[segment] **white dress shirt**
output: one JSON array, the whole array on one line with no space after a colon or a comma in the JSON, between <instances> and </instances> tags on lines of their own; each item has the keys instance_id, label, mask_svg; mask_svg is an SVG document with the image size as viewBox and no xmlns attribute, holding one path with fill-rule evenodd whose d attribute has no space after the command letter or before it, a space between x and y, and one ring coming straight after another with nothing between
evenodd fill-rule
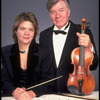
<instances>
[{"instance_id":1,"label":"white dress shirt","mask_svg":"<svg viewBox=\"0 0 100 100\"><path fill-rule=\"evenodd\" d=\"M67 29L64 28L66 27L67 24L61 30L64 30L65 32L67 32L67 34L64 35L64 34L59 34L57 35L53 32L53 48L54 48L54 56L55 56L55 61L56 61L57 68L59 66L60 59L61 59L62 53L63 52L63 48L64 48L65 42L67 38L68 32L69 31L70 23ZM60 30L55 25L53 30ZM64 29L65 29L65 30Z\"/></svg>"}]
</instances>

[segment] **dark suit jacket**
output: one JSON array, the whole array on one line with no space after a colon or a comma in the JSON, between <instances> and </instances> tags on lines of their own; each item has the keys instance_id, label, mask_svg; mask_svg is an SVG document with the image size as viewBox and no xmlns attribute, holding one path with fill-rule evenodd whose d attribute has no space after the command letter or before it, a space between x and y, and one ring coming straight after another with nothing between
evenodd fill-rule
<instances>
[{"instance_id":1,"label":"dark suit jacket","mask_svg":"<svg viewBox=\"0 0 100 100\"><path fill-rule=\"evenodd\" d=\"M35 43L32 43L30 47L29 48L28 58L27 67L27 78L26 83L25 85L27 89L29 87L37 84L52 78L54 77L53 74L54 70L53 72L52 65L50 55L50 51L43 47L42 47ZM2 66L1 81L1 88L6 95L12 95L13 90L17 87L21 87L21 85L23 85L20 81L21 76L20 71L20 57L18 48L18 44L13 44L2 48L1 53L2 54L1 58L3 67ZM49 93L53 90L52 89L53 82L49 83L48 83L32 89L36 94L38 96L42 95L43 94Z\"/></svg>"},{"instance_id":2,"label":"dark suit jacket","mask_svg":"<svg viewBox=\"0 0 100 100\"><path fill-rule=\"evenodd\" d=\"M76 36L76 32L81 32L81 26L79 25L77 25L70 21L71 23L71 24L67 38L65 43L63 52L61 58L60 63L57 69L54 56L53 46L52 37L53 32L53 28L54 26L51 27L45 30L40 33L40 40L39 38L40 45L45 46L51 49L52 54L52 58L54 66L56 76L63 75L64 77L58 80L57 79L56 89L57 87L56 91L59 92L69 92L67 88L67 82L69 75L69 73L72 73L73 71L74 66L73 65L71 62L71 54L72 50L78 47L79 47L78 42L78 37ZM95 45L91 31L88 29L86 29L85 32L87 35L88 33L91 39L91 41L93 44L95 51L93 63L90 67L90 70L95 70L97 67L98 61L97 52L95 46Z\"/></svg>"}]
</instances>

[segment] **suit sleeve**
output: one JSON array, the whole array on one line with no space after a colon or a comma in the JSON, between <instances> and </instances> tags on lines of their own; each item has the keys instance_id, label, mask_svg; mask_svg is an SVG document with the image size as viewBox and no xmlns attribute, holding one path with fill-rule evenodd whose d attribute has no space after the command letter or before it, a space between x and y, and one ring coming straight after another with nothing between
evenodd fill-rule
<instances>
[{"instance_id":1,"label":"suit sleeve","mask_svg":"<svg viewBox=\"0 0 100 100\"><path fill-rule=\"evenodd\" d=\"M13 85L13 83L10 76L8 69L10 68L8 68L9 66L7 64L5 56L3 56L7 53L4 54L2 51L1 55L2 53L1 58L1 67L2 65L1 74L1 90L3 91L3 95L10 96L11 96L13 91L15 88ZM6 56L7 56L7 55L6 54Z\"/></svg>"},{"instance_id":2,"label":"suit sleeve","mask_svg":"<svg viewBox=\"0 0 100 100\"><path fill-rule=\"evenodd\" d=\"M92 65L90 65L90 70L95 70L97 68L98 62L98 57L96 48L93 36L91 31L89 30L91 29L86 29L86 32L85 33L89 35L94 48L95 53L93 52L94 57L93 58Z\"/></svg>"}]
</instances>

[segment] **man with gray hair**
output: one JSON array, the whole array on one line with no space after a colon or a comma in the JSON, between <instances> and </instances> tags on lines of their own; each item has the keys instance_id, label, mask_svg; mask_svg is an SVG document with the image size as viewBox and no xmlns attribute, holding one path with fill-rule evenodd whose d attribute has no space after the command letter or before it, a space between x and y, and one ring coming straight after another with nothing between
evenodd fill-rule
<instances>
[{"instance_id":1,"label":"man with gray hair","mask_svg":"<svg viewBox=\"0 0 100 100\"><path fill-rule=\"evenodd\" d=\"M96 49L92 33L91 33L90 29L86 28L85 33L80 34L81 32L81 25L74 24L73 22L69 20L70 14L70 4L68 0L48 0L47 4L47 8L49 12L50 17L54 25L46 29L40 33L40 37L39 41L42 46L45 46L51 50L52 54L51 53L52 57L53 64L54 66L55 76L58 76L63 75L63 78L60 79L56 81L55 88L55 92L60 93L65 93L69 92L67 85L68 77L69 79L69 74L73 72L74 68L74 64L73 66L71 59L71 54L72 50L80 46L81 45L87 48L93 52L94 56L93 63L90 67L90 70L95 70L97 67L98 62L98 58ZM77 88L76 91L78 92Z\"/></svg>"}]
</instances>

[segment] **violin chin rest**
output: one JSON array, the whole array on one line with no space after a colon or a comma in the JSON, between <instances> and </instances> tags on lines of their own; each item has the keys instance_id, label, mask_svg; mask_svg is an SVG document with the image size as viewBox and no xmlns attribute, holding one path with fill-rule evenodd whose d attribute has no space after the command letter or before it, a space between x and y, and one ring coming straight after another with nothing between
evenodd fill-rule
<instances>
[{"instance_id":1,"label":"violin chin rest","mask_svg":"<svg viewBox=\"0 0 100 100\"><path fill-rule=\"evenodd\" d=\"M81 92L80 93L77 87L73 85L69 85L68 88L69 91L73 94L82 96L83 95L85 94Z\"/></svg>"}]
</instances>

